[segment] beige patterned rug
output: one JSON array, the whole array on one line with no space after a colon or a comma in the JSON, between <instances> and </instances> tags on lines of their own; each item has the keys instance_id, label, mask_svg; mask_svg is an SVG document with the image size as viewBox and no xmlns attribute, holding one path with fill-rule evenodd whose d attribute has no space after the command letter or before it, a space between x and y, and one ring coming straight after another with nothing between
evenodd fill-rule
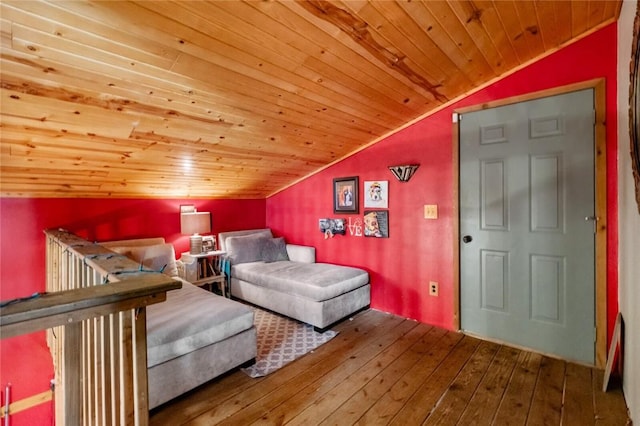
<instances>
[{"instance_id":1,"label":"beige patterned rug","mask_svg":"<svg viewBox=\"0 0 640 426\"><path fill-rule=\"evenodd\" d=\"M299 322L283 316L254 307L255 314L254 321L257 331L257 356L255 364L241 370L252 378L265 376L307 353L311 352L337 335L337 332L330 330L320 333L314 331L313 326Z\"/></svg>"}]
</instances>

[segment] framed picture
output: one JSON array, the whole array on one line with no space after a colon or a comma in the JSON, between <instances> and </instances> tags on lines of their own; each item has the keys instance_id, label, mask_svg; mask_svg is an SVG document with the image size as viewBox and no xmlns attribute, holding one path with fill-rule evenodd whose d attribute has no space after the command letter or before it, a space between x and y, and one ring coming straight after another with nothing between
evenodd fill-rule
<instances>
[{"instance_id":1,"label":"framed picture","mask_svg":"<svg viewBox=\"0 0 640 426\"><path fill-rule=\"evenodd\" d=\"M364 210L364 236L366 237L389 238L389 233L388 210L372 210L370 211Z\"/></svg>"},{"instance_id":2,"label":"framed picture","mask_svg":"<svg viewBox=\"0 0 640 426\"><path fill-rule=\"evenodd\" d=\"M388 208L388 181L383 181L380 180L376 181L365 181L363 188L364 208Z\"/></svg>"},{"instance_id":3,"label":"framed picture","mask_svg":"<svg viewBox=\"0 0 640 426\"><path fill-rule=\"evenodd\" d=\"M359 211L358 190L359 180L357 176L355 177L335 178L333 181L333 193L334 213L358 213Z\"/></svg>"},{"instance_id":4,"label":"framed picture","mask_svg":"<svg viewBox=\"0 0 640 426\"><path fill-rule=\"evenodd\" d=\"M203 252L208 252L217 250L216 249L216 241L215 236L203 236Z\"/></svg>"},{"instance_id":5,"label":"framed picture","mask_svg":"<svg viewBox=\"0 0 640 426\"><path fill-rule=\"evenodd\" d=\"M342 235L346 235L346 230L345 219L340 219L324 218L319 220L319 227L321 232L325 234L325 236Z\"/></svg>"}]
</instances>

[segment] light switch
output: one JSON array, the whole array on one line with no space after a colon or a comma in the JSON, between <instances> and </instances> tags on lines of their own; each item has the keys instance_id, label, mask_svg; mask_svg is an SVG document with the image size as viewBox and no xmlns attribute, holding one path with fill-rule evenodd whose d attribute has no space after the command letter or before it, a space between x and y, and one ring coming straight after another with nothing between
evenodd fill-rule
<instances>
[{"instance_id":1,"label":"light switch","mask_svg":"<svg viewBox=\"0 0 640 426\"><path fill-rule=\"evenodd\" d=\"M427 219L437 219L438 217L438 206L436 205L424 205L424 218Z\"/></svg>"}]
</instances>

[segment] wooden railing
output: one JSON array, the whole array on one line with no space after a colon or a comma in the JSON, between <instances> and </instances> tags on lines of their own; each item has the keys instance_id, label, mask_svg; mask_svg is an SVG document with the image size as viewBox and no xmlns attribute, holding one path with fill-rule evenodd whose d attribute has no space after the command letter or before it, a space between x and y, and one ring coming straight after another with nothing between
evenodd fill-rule
<instances>
[{"instance_id":1,"label":"wooden railing","mask_svg":"<svg viewBox=\"0 0 640 426\"><path fill-rule=\"evenodd\" d=\"M57 425L148 425L148 400L146 346L146 306L166 300L166 292L181 287L180 283L163 274L142 270L136 263L97 244L91 243L65 231L45 231L47 238L47 292L39 297L6 306L0 316L0 331L4 338L48 328L47 341L53 357L55 377L55 416Z\"/></svg>"}]
</instances>

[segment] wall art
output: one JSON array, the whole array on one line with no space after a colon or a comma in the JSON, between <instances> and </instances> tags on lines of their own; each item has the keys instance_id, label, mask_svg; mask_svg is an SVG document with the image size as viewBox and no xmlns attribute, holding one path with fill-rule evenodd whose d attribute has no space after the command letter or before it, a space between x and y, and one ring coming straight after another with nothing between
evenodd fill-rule
<instances>
[{"instance_id":1,"label":"wall art","mask_svg":"<svg viewBox=\"0 0 640 426\"><path fill-rule=\"evenodd\" d=\"M319 219L319 228L321 232L325 234L325 238L333 237L333 235L346 235L346 230L345 219L321 218L323 219Z\"/></svg>"},{"instance_id":2,"label":"wall art","mask_svg":"<svg viewBox=\"0 0 640 426\"><path fill-rule=\"evenodd\" d=\"M357 177L351 177L337 178L333 179L333 183L334 213L358 213L359 209L358 192L359 178Z\"/></svg>"},{"instance_id":3,"label":"wall art","mask_svg":"<svg viewBox=\"0 0 640 426\"><path fill-rule=\"evenodd\" d=\"M362 237L363 235L363 225L362 221L360 217L353 218L349 217L348 220L348 224L347 226L349 230L349 232L351 236Z\"/></svg>"},{"instance_id":4,"label":"wall art","mask_svg":"<svg viewBox=\"0 0 640 426\"><path fill-rule=\"evenodd\" d=\"M376 180L378 181L364 181L363 194L365 208L388 208L388 181Z\"/></svg>"},{"instance_id":5,"label":"wall art","mask_svg":"<svg viewBox=\"0 0 640 426\"><path fill-rule=\"evenodd\" d=\"M388 238L389 236L388 210L374 210L370 211L364 210L364 236L367 237Z\"/></svg>"}]
</instances>

